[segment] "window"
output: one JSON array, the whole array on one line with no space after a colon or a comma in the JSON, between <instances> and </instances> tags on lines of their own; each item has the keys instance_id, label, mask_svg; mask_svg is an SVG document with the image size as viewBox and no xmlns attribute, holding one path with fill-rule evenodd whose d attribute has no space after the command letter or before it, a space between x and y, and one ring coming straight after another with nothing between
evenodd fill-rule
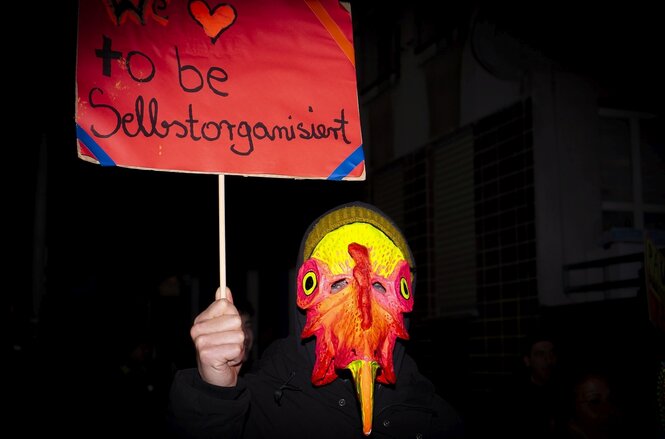
<instances>
[{"instance_id":1,"label":"window","mask_svg":"<svg viewBox=\"0 0 665 439\"><path fill-rule=\"evenodd\" d=\"M392 9L384 7L375 7L361 2L358 8L354 8L354 42L356 50L356 65L359 91L361 95L378 86L399 76L400 56L400 27L392 13Z\"/></svg>"},{"instance_id":2,"label":"window","mask_svg":"<svg viewBox=\"0 0 665 439\"><path fill-rule=\"evenodd\" d=\"M626 228L644 230L665 230L665 132L662 120L654 116L641 113L606 109L600 109L600 127L601 149L600 157L603 222L604 231L619 228Z\"/></svg>"}]
</instances>

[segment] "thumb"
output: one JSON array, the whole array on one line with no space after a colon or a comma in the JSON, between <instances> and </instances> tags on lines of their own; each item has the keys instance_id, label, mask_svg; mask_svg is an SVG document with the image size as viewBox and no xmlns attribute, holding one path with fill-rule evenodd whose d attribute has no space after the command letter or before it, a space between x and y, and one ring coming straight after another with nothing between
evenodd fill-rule
<instances>
[{"instance_id":1,"label":"thumb","mask_svg":"<svg viewBox=\"0 0 665 439\"><path fill-rule=\"evenodd\" d=\"M228 300L229 302L233 303L233 299L231 291L228 286L225 289L226 295L222 294L222 290L221 287L218 287L215 294L215 300L218 300L224 298Z\"/></svg>"}]
</instances>

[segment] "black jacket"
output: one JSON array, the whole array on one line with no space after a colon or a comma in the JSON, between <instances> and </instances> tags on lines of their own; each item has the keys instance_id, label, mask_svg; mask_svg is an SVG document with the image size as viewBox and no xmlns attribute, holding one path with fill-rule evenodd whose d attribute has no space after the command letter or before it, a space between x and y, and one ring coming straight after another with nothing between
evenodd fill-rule
<instances>
[{"instance_id":1,"label":"black jacket","mask_svg":"<svg viewBox=\"0 0 665 439\"><path fill-rule=\"evenodd\" d=\"M360 413L352 379L338 379L327 385L317 388L312 385L310 378L312 368L299 340L289 337L273 343L263 356L258 372L241 377L236 388L222 388L206 384L195 369L179 371L174 380L170 397L169 422L171 430L177 437L219 438L363 438ZM462 438L462 423L456 411L436 393L431 382L418 372L415 362L407 355L403 355L395 387L378 384L375 389L373 428L370 438Z\"/></svg>"},{"instance_id":2,"label":"black jacket","mask_svg":"<svg viewBox=\"0 0 665 439\"><path fill-rule=\"evenodd\" d=\"M222 388L207 384L200 377L196 369L180 371L175 377L171 390L169 416L172 429L178 437L195 438L330 438L338 439L363 438L361 415L353 379L338 378L325 386L316 387L310 382L315 360L315 337L303 341L294 334L301 334L306 321L306 314L291 301L292 321L291 336L274 342L264 353L257 371L241 376L235 388ZM433 384L421 374L412 358L406 354L403 342L399 339L394 348L393 359L397 382L390 386L375 383L372 431L369 438L462 438L462 423L458 414L449 404L436 394ZM373 206L362 203L351 203L340 208L351 207L349 218L353 220L368 210L388 217ZM311 225L302 241L298 257L298 266L302 265L305 254L306 239L319 220ZM406 256L414 270L411 252L405 243Z\"/></svg>"}]
</instances>

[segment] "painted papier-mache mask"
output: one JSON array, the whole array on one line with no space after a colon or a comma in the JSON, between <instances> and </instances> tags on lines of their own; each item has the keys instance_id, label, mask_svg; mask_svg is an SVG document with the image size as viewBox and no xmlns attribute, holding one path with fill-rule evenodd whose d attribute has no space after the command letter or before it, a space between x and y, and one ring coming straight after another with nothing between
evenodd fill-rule
<instances>
[{"instance_id":1,"label":"painted papier-mache mask","mask_svg":"<svg viewBox=\"0 0 665 439\"><path fill-rule=\"evenodd\" d=\"M373 393L375 383L394 384L396 379L393 356L396 338L408 339L403 313L412 311L413 303L410 266L411 256L403 237L385 217L373 210L355 205L325 215L308 235L303 255L306 259L299 269L298 280L297 305L306 312L307 319L301 338L316 337L316 359L311 379L314 385L324 385L336 379L339 372L348 369L353 378L360 403L363 433L369 435L372 429Z\"/></svg>"}]
</instances>

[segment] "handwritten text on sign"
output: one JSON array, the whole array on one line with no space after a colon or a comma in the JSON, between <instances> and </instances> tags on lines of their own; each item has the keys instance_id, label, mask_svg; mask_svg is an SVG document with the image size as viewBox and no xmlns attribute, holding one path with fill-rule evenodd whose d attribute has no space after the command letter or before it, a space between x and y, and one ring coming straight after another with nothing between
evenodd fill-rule
<instances>
[{"instance_id":1,"label":"handwritten text on sign","mask_svg":"<svg viewBox=\"0 0 665 439\"><path fill-rule=\"evenodd\" d=\"M93 0L80 3L77 74L77 129L80 158L105 165L175 171L307 178L364 179L364 166L353 57L350 15L337 1L254 0L231 3L196 0L148 1L144 2Z\"/></svg>"}]
</instances>

